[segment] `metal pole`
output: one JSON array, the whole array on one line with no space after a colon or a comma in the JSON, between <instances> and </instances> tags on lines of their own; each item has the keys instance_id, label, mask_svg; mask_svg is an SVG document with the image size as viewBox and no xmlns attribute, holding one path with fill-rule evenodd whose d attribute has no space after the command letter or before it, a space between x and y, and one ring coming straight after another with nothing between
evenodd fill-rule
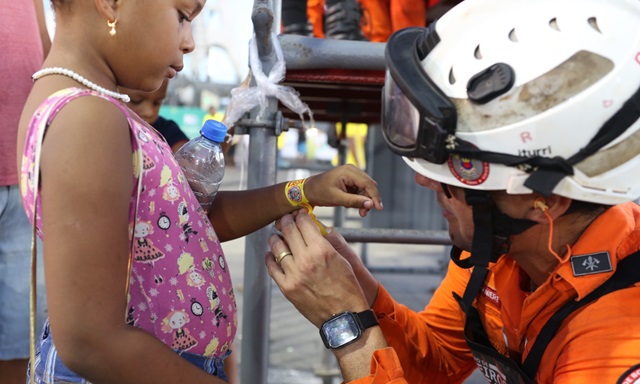
<instances>
[{"instance_id":1,"label":"metal pole","mask_svg":"<svg viewBox=\"0 0 640 384\"><path fill-rule=\"evenodd\" d=\"M244 278L245 290L243 295L242 352L240 368L240 380L242 384L266 384L268 373L268 361L270 313L271 281L262 258L267 250L267 240L271 232L268 226L245 237L245 257ZM276 144L275 129L266 127L251 127L250 134L247 186L250 189L271 185L276 182ZM269 6L269 2L264 0L255 0L252 17L259 56L263 67L264 73L268 74L275 63L276 59L272 44L271 34L274 23L273 13ZM260 120L269 121L274 120L277 109L277 100L269 98L267 110L261 115ZM252 119L258 120L258 111L256 107L250 114Z\"/></svg>"}]
</instances>

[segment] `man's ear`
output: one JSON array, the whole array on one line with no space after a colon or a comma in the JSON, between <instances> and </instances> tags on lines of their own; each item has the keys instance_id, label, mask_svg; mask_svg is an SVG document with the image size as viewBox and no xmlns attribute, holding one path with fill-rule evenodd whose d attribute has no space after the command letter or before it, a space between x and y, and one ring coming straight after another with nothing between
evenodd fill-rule
<instances>
[{"instance_id":1,"label":"man's ear","mask_svg":"<svg viewBox=\"0 0 640 384\"><path fill-rule=\"evenodd\" d=\"M531 209L529 211L528 218L539 223L549 223L548 215L554 220L564 214L568 209L571 204L572 200L562 196L556 195L552 195L548 197L537 196L533 201Z\"/></svg>"}]
</instances>

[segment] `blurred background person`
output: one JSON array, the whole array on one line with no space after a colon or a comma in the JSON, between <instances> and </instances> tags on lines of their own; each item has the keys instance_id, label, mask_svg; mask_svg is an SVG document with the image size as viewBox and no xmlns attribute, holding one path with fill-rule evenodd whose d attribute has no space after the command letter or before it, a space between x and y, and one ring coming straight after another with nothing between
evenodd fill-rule
<instances>
[{"instance_id":1,"label":"blurred background person","mask_svg":"<svg viewBox=\"0 0 640 384\"><path fill-rule=\"evenodd\" d=\"M158 131L166 140L172 149L174 153L189 140L188 138L175 121L166 119L159 115L160 108L167 94L169 79L165 79L161 87L152 92L146 92L120 87L120 91L130 96L131 101L128 104L131 109L146 122Z\"/></svg>"},{"instance_id":2,"label":"blurred background person","mask_svg":"<svg viewBox=\"0 0 640 384\"><path fill-rule=\"evenodd\" d=\"M47 31L42 0L3 1L0 22L2 29L0 36L0 49L2 53L4 73L0 81L0 172L0 370L0 381L4 384L25 383L29 352L29 324L30 260L32 228L22 207L16 164L16 148L17 132L22 109L32 86L31 75L39 69L51 46L51 42ZM41 266L38 290L39 301L37 314L38 330L42 327L46 307L44 299L44 280ZM42 256L39 251L39 263Z\"/></svg>"}]
</instances>

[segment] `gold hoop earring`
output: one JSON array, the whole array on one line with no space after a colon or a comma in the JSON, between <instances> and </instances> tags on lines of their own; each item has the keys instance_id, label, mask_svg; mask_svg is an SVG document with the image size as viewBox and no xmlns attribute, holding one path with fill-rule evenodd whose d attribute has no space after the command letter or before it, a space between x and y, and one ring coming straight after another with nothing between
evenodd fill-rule
<instances>
[{"instance_id":1,"label":"gold hoop earring","mask_svg":"<svg viewBox=\"0 0 640 384\"><path fill-rule=\"evenodd\" d=\"M115 36L117 32L116 31L115 27L117 22L117 19L112 22L108 21L107 22L108 27L111 28L109 32L109 33L111 36Z\"/></svg>"}]
</instances>

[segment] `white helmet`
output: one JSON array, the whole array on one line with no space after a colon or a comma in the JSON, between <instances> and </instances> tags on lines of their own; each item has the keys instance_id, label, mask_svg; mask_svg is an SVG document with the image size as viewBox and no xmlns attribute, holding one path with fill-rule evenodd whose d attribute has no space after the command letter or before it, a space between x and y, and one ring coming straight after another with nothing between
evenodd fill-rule
<instances>
[{"instance_id":1,"label":"white helmet","mask_svg":"<svg viewBox=\"0 0 640 384\"><path fill-rule=\"evenodd\" d=\"M552 193L578 200L606 204L616 204L640 198L640 0L465 0L447 13L428 29L411 27L397 32L388 40L386 56L388 69L383 96L383 129L385 140L392 151L401 155L414 170L432 179L455 186L484 190L504 190L513 194L537 192Z\"/></svg>"}]
</instances>

